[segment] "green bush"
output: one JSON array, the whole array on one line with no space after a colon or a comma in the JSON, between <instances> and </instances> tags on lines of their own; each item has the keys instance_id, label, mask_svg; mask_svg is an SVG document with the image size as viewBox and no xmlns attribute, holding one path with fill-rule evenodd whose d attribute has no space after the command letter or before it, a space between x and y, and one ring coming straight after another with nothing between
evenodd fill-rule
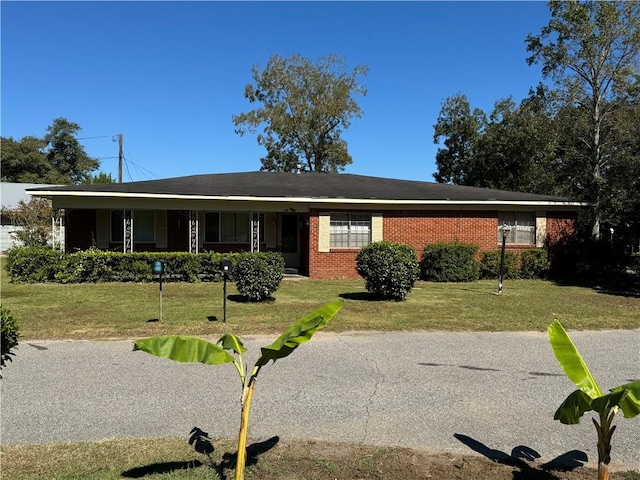
<instances>
[{"instance_id":1,"label":"green bush","mask_svg":"<svg viewBox=\"0 0 640 480\"><path fill-rule=\"evenodd\" d=\"M9 310L0 305L1 324L0 327L0 379L1 377L1 368L5 366L6 362L13 360L10 358L16 354L12 351L18 347L19 330L18 326L13 316L11 315Z\"/></svg>"},{"instance_id":2,"label":"green bush","mask_svg":"<svg viewBox=\"0 0 640 480\"><path fill-rule=\"evenodd\" d=\"M528 279L537 278L545 278L549 268L547 251L544 249L529 249L520 251L520 278Z\"/></svg>"},{"instance_id":3,"label":"green bush","mask_svg":"<svg viewBox=\"0 0 640 480\"><path fill-rule=\"evenodd\" d=\"M419 276L419 265L413 247L400 243L381 241L372 243L361 248L356 258L356 271L364 278L367 291L383 299L392 299L398 301L404 300L414 285Z\"/></svg>"},{"instance_id":4,"label":"green bush","mask_svg":"<svg viewBox=\"0 0 640 480\"><path fill-rule=\"evenodd\" d=\"M499 276L501 256L501 250L490 251L482 252L480 262L479 272L482 279L497 279ZM518 278L518 256L513 252L506 249L505 254L503 273L503 278L508 279Z\"/></svg>"},{"instance_id":5,"label":"green bush","mask_svg":"<svg viewBox=\"0 0 640 480\"><path fill-rule=\"evenodd\" d=\"M477 280L479 275L478 264L476 257L479 247L476 245L457 242L439 242L426 245L424 249L421 263L422 271L422 278L427 281L444 282L467 282Z\"/></svg>"},{"instance_id":6,"label":"green bush","mask_svg":"<svg viewBox=\"0 0 640 480\"><path fill-rule=\"evenodd\" d=\"M9 249L6 253L6 270L11 280L15 282L40 283L54 280L55 273L64 254L60 251L45 247L16 247Z\"/></svg>"},{"instance_id":7,"label":"green bush","mask_svg":"<svg viewBox=\"0 0 640 480\"><path fill-rule=\"evenodd\" d=\"M272 295L277 289L284 276L285 268L285 261L281 254L270 252L240 253L233 259L229 257L232 261L236 260L231 271L239 293L248 300L254 302L259 302L272 299Z\"/></svg>"}]
</instances>

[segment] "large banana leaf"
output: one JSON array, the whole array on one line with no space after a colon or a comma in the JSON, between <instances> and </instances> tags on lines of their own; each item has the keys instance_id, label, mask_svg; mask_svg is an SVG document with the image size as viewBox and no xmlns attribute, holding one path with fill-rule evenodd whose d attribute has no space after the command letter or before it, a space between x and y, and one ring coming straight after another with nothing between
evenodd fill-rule
<instances>
[{"instance_id":1,"label":"large banana leaf","mask_svg":"<svg viewBox=\"0 0 640 480\"><path fill-rule=\"evenodd\" d=\"M560 406L555 413L554 418L564 424L578 424L581 418L585 412L592 410L592 399L587 394L580 390L576 390L568 396Z\"/></svg>"},{"instance_id":2,"label":"large banana leaf","mask_svg":"<svg viewBox=\"0 0 640 480\"><path fill-rule=\"evenodd\" d=\"M216 343L226 350L232 350L237 354L241 354L247 351L242 342L235 334L227 333L220 338Z\"/></svg>"},{"instance_id":3,"label":"large banana leaf","mask_svg":"<svg viewBox=\"0 0 640 480\"><path fill-rule=\"evenodd\" d=\"M193 337L174 335L162 336L152 337L135 341L133 349L143 351L151 354L157 357L166 358L179 362L197 362L209 365L216 365L235 361L234 357L221 347L201 339Z\"/></svg>"},{"instance_id":4,"label":"large banana leaf","mask_svg":"<svg viewBox=\"0 0 640 480\"><path fill-rule=\"evenodd\" d=\"M562 326L556 319L547 329L550 342L555 356L568 378L573 381L577 387L592 399L601 397L602 393L600 389L579 352Z\"/></svg>"},{"instance_id":5,"label":"large banana leaf","mask_svg":"<svg viewBox=\"0 0 640 480\"><path fill-rule=\"evenodd\" d=\"M624 418L632 418L640 414L640 380L636 380L636 381L611 389L611 392L614 393L622 391L626 391L628 393L619 401L618 405L623 412Z\"/></svg>"},{"instance_id":6,"label":"large banana leaf","mask_svg":"<svg viewBox=\"0 0 640 480\"><path fill-rule=\"evenodd\" d=\"M343 306L343 300L341 299L329 303L309 314L294 324L288 329L270 345L261 348L261 356L256 363L256 367L259 368L267 364L271 360L275 361L280 358L283 358L287 356L300 345L310 340L314 333L325 326Z\"/></svg>"}]
</instances>

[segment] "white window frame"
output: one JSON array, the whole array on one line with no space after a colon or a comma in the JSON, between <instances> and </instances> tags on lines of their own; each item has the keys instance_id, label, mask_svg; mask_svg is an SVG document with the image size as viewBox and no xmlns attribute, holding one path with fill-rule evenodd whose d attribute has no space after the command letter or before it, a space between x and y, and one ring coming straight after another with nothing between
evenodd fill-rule
<instances>
[{"instance_id":1,"label":"white window frame","mask_svg":"<svg viewBox=\"0 0 640 480\"><path fill-rule=\"evenodd\" d=\"M371 243L372 239L372 214L341 212L333 212L330 214L329 229L329 244L331 249L354 249L363 247Z\"/></svg>"},{"instance_id":2,"label":"white window frame","mask_svg":"<svg viewBox=\"0 0 640 480\"><path fill-rule=\"evenodd\" d=\"M497 244L502 245L502 235L500 227L505 224L510 226L511 230L506 238L506 245L527 245L536 246L536 212L512 211L508 212L499 212L498 219Z\"/></svg>"}]
</instances>

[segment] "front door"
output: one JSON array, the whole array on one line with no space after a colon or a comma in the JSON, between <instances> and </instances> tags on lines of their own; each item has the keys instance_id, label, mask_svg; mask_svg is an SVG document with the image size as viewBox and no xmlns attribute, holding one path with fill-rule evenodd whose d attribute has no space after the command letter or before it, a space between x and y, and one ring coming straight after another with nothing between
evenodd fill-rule
<instances>
[{"instance_id":1,"label":"front door","mask_svg":"<svg viewBox=\"0 0 640 480\"><path fill-rule=\"evenodd\" d=\"M281 219L281 251L286 263L286 268L292 268L299 269L300 267L299 229L299 219L297 214L282 214Z\"/></svg>"}]
</instances>

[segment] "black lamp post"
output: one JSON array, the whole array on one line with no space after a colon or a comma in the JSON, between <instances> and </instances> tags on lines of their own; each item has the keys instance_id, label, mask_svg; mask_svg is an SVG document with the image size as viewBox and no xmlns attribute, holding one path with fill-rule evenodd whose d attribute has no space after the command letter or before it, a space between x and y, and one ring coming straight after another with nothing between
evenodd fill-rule
<instances>
[{"instance_id":1,"label":"black lamp post","mask_svg":"<svg viewBox=\"0 0 640 480\"><path fill-rule=\"evenodd\" d=\"M499 276L499 281L498 290L497 294L501 294L503 287L503 279L504 265L505 253L506 239L511 231L511 227L505 223L503 225L499 226L499 230L502 236L502 245L500 265Z\"/></svg>"},{"instance_id":2,"label":"black lamp post","mask_svg":"<svg viewBox=\"0 0 640 480\"><path fill-rule=\"evenodd\" d=\"M220 261L220 265L223 275L223 320L226 324L226 312L227 290L227 281L232 269L232 263L230 259L225 257Z\"/></svg>"}]
</instances>

